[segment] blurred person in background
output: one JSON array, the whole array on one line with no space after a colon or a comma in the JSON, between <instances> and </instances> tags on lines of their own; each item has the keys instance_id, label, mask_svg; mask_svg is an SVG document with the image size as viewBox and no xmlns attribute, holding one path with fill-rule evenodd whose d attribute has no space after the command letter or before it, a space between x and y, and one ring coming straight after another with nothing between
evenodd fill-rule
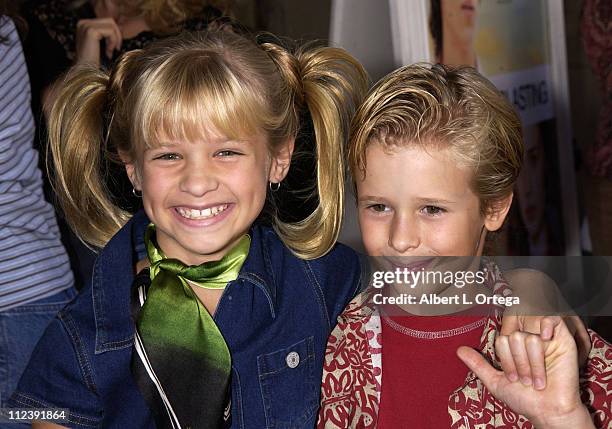
<instances>
[{"instance_id":1,"label":"blurred person in background","mask_svg":"<svg viewBox=\"0 0 612 429\"><path fill-rule=\"evenodd\" d=\"M38 152L33 148L34 124L30 104L30 89L27 71L17 28L24 29L24 22L16 14L11 0L0 0L0 408L4 407L28 361L32 350L46 328L59 310L76 295L68 257L61 241L53 207L44 199L41 172L38 168ZM0 427L17 428L15 423L5 424L0 420Z\"/></svg>"},{"instance_id":2,"label":"blurred person in background","mask_svg":"<svg viewBox=\"0 0 612 429\"><path fill-rule=\"evenodd\" d=\"M194 31L206 29L212 21L223 22L221 10L204 0L36 0L28 4L30 12L27 17L30 28L30 32L25 48L29 63L33 89L44 104L49 105L52 83L73 64L89 63L108 67L119 55L130 50L143 48L153 41L181 31Z\"/></svg>"}]
</instances>

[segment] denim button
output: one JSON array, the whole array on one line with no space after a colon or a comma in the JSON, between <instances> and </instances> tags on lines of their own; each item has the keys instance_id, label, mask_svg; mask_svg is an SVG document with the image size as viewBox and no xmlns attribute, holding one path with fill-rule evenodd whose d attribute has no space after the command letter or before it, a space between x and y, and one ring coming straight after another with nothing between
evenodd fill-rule
<instances>
[{"instance_id":1,"label":"denim button","mask_svg":"<svg viewBox=\"0 0 612 429\"><path fill-rule=\"evenodd\" d=\"M298 366L300 359L299 354L294 351L289 353L286 357L286 361L287 365L291 368L295 368Z\"/></svg>"}]
</instances>

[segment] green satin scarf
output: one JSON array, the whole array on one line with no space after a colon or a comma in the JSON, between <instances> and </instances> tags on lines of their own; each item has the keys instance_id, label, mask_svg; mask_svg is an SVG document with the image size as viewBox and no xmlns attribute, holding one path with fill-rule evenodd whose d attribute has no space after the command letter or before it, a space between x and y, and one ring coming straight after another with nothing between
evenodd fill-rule
<instances>
[{"instance_id":1,"label":"green satin scarf","mask_svg":"<svg viewBox=\"0 0 612 429\"><path fill-rule=\"evenodd\" d=\"M160 408L160 398L164 408L155 413L157 426L166 427L158 419L176 419L182 427L224 427L227 423L231 366L231 358L227 344L212 317L194 293L187 280L203 288L222 289L231 281L236 279L249 250L250 238L246 235L219 261L207 262L197 266L187 266L175 259L166 258L155 242L155 226L150 224L145 234L145 242L150 264L150 276L151 282L137 320L137 329L146 357L141 359L143 365L151 365L155 378L149 375L159 395L151 408ZM149 392L145 397L151 396L151 385L149 381Z\"/></svg>"}]
</instances>

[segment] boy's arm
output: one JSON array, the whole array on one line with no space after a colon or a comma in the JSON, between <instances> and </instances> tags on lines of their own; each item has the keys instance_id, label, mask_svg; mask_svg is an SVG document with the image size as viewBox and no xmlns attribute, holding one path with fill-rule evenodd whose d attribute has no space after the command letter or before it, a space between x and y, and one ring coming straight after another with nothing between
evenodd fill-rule
<instances>
[{"instance_id":1,"label":"boy's arm","mask_svg":"<svg viewBox=\"0 0 612 429\"><path fill-rule=\"evenodd\" d=\"M519 381L509 381L502 372L492 367L481 354L467 347L460 347L457 352L459 357L478 377L494 396L508 405L512 410L525 416L537 427L556 428L594 428L588 409L580 400L578 362L576 344L565 323L561 322L555 326L552 340L543 343L545 369L549 380L545 389L537 390L532 386L526 386ZM533 344L541 341L540 336L521 332L516 332L508 336L499 336L496 341L496 352L501 359L509 355L511 342L522 342L526 350L533 350Z\"/></svg>"}]
</instances>

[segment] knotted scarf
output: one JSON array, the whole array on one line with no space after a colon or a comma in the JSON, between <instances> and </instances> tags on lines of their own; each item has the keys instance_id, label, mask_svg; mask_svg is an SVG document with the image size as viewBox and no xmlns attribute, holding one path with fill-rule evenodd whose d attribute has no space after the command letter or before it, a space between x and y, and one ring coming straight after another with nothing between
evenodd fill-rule
<instances>
[{"instance_id":1,"label":"knotted scarf","mask_svg":"<svg viewBox=\"0 0 612 429\"><path fill-rule=\"evenodd\" d=\"M151 223L145 234L145 243L150 264L148 272L144 270L136 278L133 291L132 308L133 317L136 325L135 350L132 361L132 372L139 389L151 409L158 428L219 428L228 427L230 423L230 396L231 358L227 344L210 314L194 293L187 281L196 286L213 289L222 289L231 281L236 279L249 250L250 238L246 235L219 261L207 262L197 266L187 266L178 260L166 258L155 242L155 228Z\"/></svg>"}]
</instances>

